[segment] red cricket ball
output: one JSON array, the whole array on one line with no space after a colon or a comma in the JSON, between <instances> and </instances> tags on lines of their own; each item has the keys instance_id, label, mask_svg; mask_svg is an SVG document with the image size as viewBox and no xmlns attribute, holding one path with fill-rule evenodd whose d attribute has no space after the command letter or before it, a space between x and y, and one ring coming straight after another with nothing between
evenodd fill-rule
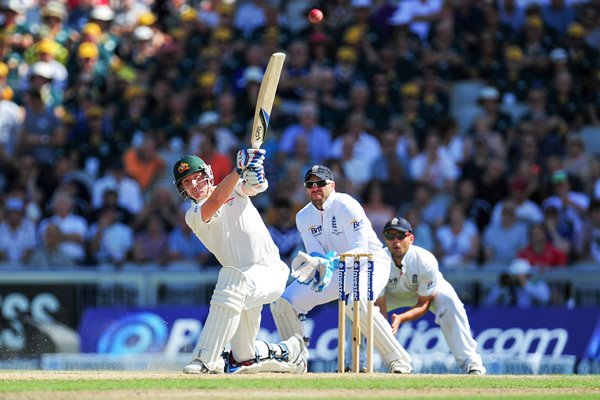
<instances>
[{"instance_id":1,"label":"red cricket ball","mask_svg":"<svg viewBox=\"0 0 600 400\"><path fill-rule=\"evenodd\" d=\"M317 24L321 22L323 18L323 13L320 9L314 8L309 12L308 17L309 21L313 24Z\"/></svg>"}]
</instances>

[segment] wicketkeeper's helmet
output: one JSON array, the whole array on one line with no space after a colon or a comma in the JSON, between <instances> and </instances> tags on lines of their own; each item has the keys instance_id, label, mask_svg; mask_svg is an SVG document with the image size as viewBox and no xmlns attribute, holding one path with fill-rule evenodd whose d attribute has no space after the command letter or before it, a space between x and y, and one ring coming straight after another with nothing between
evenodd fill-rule
<instances>
[{"instance_id":1,"label":"wicketkeeper's helmet","mask_svg":"<svg viewBox=\"0 0 600 400\"><path fill-rule=\"evenodd\" d=\"M173 169L174 181L179 193L184 197L193 200L185 191L182 186L181 182L186 176L199 171L205 174L210 179L211 185L213 180L213 174L210 165L206 164L201 158L194 155L187 155L178 160L174 165Z\"/></svg>"}]
</instances>

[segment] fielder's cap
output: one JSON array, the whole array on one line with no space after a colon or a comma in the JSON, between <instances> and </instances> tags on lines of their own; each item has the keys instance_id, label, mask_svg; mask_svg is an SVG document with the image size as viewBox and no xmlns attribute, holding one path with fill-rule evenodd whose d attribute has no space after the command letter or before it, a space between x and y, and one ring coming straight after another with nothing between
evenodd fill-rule
<instances>
[{"instance_id":1,"label":"fielder's cap","mask_svg":"<svg viewBox=\"0 0 600 400\"><path fill-rule=\"evenodd\" d=\"M394 217L393 219L386 223L383 229L384 232L388 230L394 230L402 232L412 232L412 227L410 223L404 218L400 217Z\"/></svg>"},{"instance_id":2,"label":"fielder's cap","mask_svg":"<svg viewBox=\"0 0 600 400\"><path fill-rule=\"evenodd\" d=\"M512 261L510 265L509 264L508 272L513 275L525 275L530 273L532 268L531 265L528 260L520 258L517 258Z\"/></svg>"},{"instance_id":3,"label":"fielder's cap","mask_svg":"<svg viewBox=\"0 0 600 400\"><path fill-rule=\"evenodd\" d=\"M323 165L314 165L306 172L304 180L307 181L310 176L313 175L321 179L325 180L334 181L333 175L330 169L327 167Z\"/></svg>"},{"instance_id":4,"label":"fielder's cap","mask_svg":"<svg viewBox=\"0 0 600 400\"><path fill-rule=\"evenodd\" d=\"M14 197L13 197L6 199L5 205L5 209L8 211L17 211L22 212L24 209L24 203L22 199Z\"/></svg>"}]
</instances>

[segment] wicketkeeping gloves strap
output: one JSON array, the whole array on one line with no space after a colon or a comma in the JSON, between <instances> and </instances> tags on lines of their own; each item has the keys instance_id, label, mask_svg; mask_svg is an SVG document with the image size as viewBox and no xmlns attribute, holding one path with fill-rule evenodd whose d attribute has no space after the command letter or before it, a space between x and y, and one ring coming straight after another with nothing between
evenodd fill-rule
<instances>
[{"instance_id":1,"label":"wicketkeeping gloves strap","mask_svg":"<svg viewBox=\"0 0 600 400\"><path fill-rule=\"evenodd\" d=\"M236 159L236 172L241 176L242 172L248 168L253 168L257 167L262 166L265 156L266 151L263 149L257 149L250 148L246 149L242 149L238 151Z\"/></svg>"}]
</instances>

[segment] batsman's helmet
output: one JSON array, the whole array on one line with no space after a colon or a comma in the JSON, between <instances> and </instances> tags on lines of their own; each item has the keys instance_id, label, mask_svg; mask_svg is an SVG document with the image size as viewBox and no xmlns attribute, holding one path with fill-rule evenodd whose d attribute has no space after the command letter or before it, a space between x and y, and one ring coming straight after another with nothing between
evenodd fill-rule
<instances>
[{"instance_id":1,"label":"batsman's helmet","mask_svg":"<svg viewBox=\"0 0 600 400\"><path fill-rule=\"evenodd\" d=\"M186 155L178 160L174 165L173 170L174 182L180 194L185 197L194 200L184 190L181 182L186 176L198 172L204 173L212 183L213 179L213 174L210 165L206 164L201 158L194 155Z\"/></svg>"}]
</instances>

